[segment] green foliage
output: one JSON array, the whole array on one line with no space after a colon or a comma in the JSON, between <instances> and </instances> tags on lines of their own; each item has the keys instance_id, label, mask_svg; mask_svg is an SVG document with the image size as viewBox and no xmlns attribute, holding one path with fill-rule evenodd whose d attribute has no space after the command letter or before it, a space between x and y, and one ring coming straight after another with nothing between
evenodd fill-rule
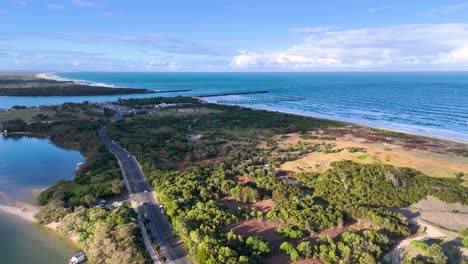
<instances>
[{"instance_id":1,"label":"green foliage","mask_svg":"<svg viewBox=\"0 0 468 264\"><path fill-rule=\"evenodd\" d=\"M294 176L313 191L314 196L326 201L330 204L343 208L351 217L367 219L397 236L406 236L410 234L407 225L399 214L380 209L384 207L406 207L420 200L429 195L433 195L446 202L460 202L466 204L468 200L468 190L460 184L461 180L453 179L445 179L428 177L417 171L407 168L397 168L392 166L379 164L360 164L349 161L333 162L333 168L321 173L298 173Z\"/></svg>"},{"instance_id":2,"label":"green foliage","mask_svg":"<svg viewBox=\"0 0 468 264\"><path fill-rule=\"evenodd\" d=\"M460 233L462 237L468 237L468 228L466 228L462 230L461 229Z\"/></svg>"},{"instance_id":3,"label":"green foliage","mask_svg":"<svg viewBox=\"0 0 468 264\"><path fill-rule=\"evenodd\" d=\"M79 236L79 243L83 248L90 263L147 263L148 257L144 248L140 231L136 222L136 216L133 210L123 207L110 211L100 208L88 208L93 206L98 198L110 197L124 194L123 185L119 168L114 156L106 149L95 133L101 122L96 121L85 121L76 120L60 122L32 124L24 127L25 131L48 134L54 143L66 148L79 149L86 157L86 161L79 169L75 178L69 181L60 180L39 195L38 201L41 205L45 205L41 211L35 216L39 223L44 224L52 222L61 221L60 230L67 235L71 231Z\"/></svg>"},{"instance_id":4,"label":"green foliage","mask_svg":"<svg viewBox=\"0 0 468 264\"><path fill-rule=\"evenodd\" d=\"M227 106L204 104L205 108L216 110L208 114L192 112L182 115L145 115L126 118L108 128L110 135L137 157L156 190L176 233L180 236L191 256L200 263L261 263L261 257L270 252L268 244L256 237L243 237L229 232L231 225L251 216L262 218L262 213L246 210L232 211L222 203L222 198L232 198L243 203L252 203L267 199L274 199L274 208L265 214L267 218L281 221L285 228L280 231L293 240L304 236L304 231L312 233L343 226L348 220L366 219L376 231L346 232L334 239L324 238L314 242L304 241L295 247L288 242L280 248L294 260L302 258L317 258L326 263L376 263L389 248L390 242L387 236L394 237L408 236L411 232L401 214L384 209L390 207L405 207L429 195L434 195L445 201L467 202L467 190L460 185L460 180L430 178L414 170L378 164L360 164L348 161L334 162L332 168L322 173L298 173L293 176L301 182L301 189L277 177L274 169L286 161L296 159L310 152L340 152L330 144L313 144L309 142L300 142L282 148L271 138L274 134L301 133L327 126L341 125L339 123L291 115ZM201 134L202 138L196 142L188 142L187 135L194 133ZM311 135L303 133L302 137L308 140ZM331 137L316 137L323 140L331 140ZM264 142L265 148L258 147L260 142ZM137 106L139 100L130 103ZM150 103L163 102L156 99ZM238 182L240 175L245 180ZM349 150L359 152L364 149Z\"/></svg>"},{"instance_id":5,"label":"green foliage","mask_svg":"<svg viewBox=\"0 0 468 264\"><path fill-rule=\"evenodd\" d=\"M467 248L468 248L468 238L464 238L462 241L463 246Z\"/></svg>"},{"instance_id":6,"label":"green foliage","mask_svg":"<svg viewBox=\"0 0 468 264\"><path fill-rule=\"evenodd\" d=\"M444 264L448 263L448 259L443 250L441 246L437 244L432 244L427 248L427 252L428 256L432 258L432 263L437 264Z\"/></svg>"},{"instance_id":7,"label":"green foliage","mask_svg":"<svg viewBox=\"0 0 468 264\"><path fill-rule=\"evenodd\" d=\"M317 138L320 140L336 140L336 138L332 136L322 135Z\"/></svg>"},{"instance_id":8,"label":"green foliage","mask_svg":"<svg viewBox=\"0 0 468 264\"><path fill-rule=\"evenodd\" d=\"M326 263L361 263L365 264L370 263L376 263L376 260L382 257L384 252L389 248L390 242L388 238L374 231L367 230L361 233L347 232L342 233L335 241L329 237L322 237L313 244L309 241L301 242L296 248L288 242L284 242L280 248L281 250L290 256L293 261L306 258L317 258ZM297 252L298 257L295 256Z\"/></svg>"},{"instance_id":9,"label":"green foliage","mask_svg":"<svg viewBox=\"0 0 468 264\"><path fill-rule=\"evenodd\" d=\"M70 207L78 205L83 205L90 206L96 203L98 198L110 197L124 193L124 186L118 165L114 156L107 150L103 144L95 134L95 130L99 125L90 121L83 122L77 121L74 122L67 122L55 123L48 128L50 137L53 142L62 146L78 148L86 157L85 163L79 169L75 178L69 181L63 180L58 181L53 185L41 193L38 197L38 203L45 206L49 201L58 200L63 201L66 207Z\"/></svg>"},{"instance_id":10,"label":"green foliage","mask_svg":"<svg viewBox=\"0 0 468 264\"><path fill-rule=\"evenodd\" d=\"M154 97L150 98L132 99L122 100L121 103L126 106L133 107L139 106L142 105L153 105L165 103L166 104L184 104L199 105L201 104L199 100L191 97L174 96L176 97Z\"/></svg>"},{"instance_id":11,"label":"green foliage","mask_svg":"<svg viewBox=\"0 0 468 264\"><path fill-rule=\"evenodd\" d=\"M344 221L343 213L332 206L325 206L315 201L313 197L309 195L305 195L303 198L295 197L291 199L285 199L276 204L270 216L273 219L282 219L287 222L300 228L311 231L319 231L343 225Z\"/></svg>"},{"instance_id":12,"label":"green foliage","mask_svg":"<svg viewBox=\"0 0 468 264\"><path fill-rule=\"evenodd\" d=\"M61 220L68 212L68 209L64 207L64 205L63 201L59 200L53 200L43 207L40 212L35 215L36 220L40 224L47 224L53 222L57 222Z\"/></svg>"},{"instance_id":13,"label":"green foliage","mask_svg":"<svg viewBox=\"0 0 468 264\"><path fill-rule=\"evenodd\" d=\"M290 227L286 227L284 228L278 228L276 231L277 233L282 234L287 238L292 239L298 239L304 237L304 232L300 230L296 230Z\"/></svg>"},{"instance_id":14,"label":"green foliage","mask_svg":"<svg viewBox=\"0 0 468 264\"><path fill-rule=\"evenodd\" d=\"M70 232L77 234L87 256L89 263L126 263L130 264L137 263L147 263L148 258L140 235L140 231L136 222L136 214L132 209L125 207L120 207L111 211L101 208L95 208L89 209L82 207L77 207L73 212L65 216L60 227L60 231L66 235Z\"/></svg>"},{"instance_id":15,"label":"green foliage","mask_svg":"<svg viewBox=\"0 0 468 264\"><path fill-rule=\"evenodd\" d=\"M243 203L256 203L259 198L259 194L257 190L249 186L236 185L235 187L230 190L230 192L231 196L235 198L235 200Z\"/></svg>"},{"instance_id":16,"label":"green foliage","mask_svg":"<svg viewBox=\"0 0 468 264\"><path fill-rule=\"evenodd\" d=\"M425 250L427 250L428 246L428 244L423 241L416 240L412 240L410 243L411 246L419 248Z\"/></svg>"},{"instance_id":17,"label":"green foliage","mask_svg":"<svg viewBox=\"0 0 468 264\"><path fill-rule=\"evenodd\" d=\"M271 249L268 243L264 238L257 236L251 236L247 238L245 243L249 248L250 246L251 251L259 253L261 255L266 255L270 253L271 251Z\"/></svg>"},{"instance_id":18,"label":"green foliage","mask_svg":"<svg viewBox=\"0 0 468 264\"><path fill-rule=\"evenodd\" d=\"M314 254L314 247L311 241L304 241L300 243L299 243L297 247L297 251L299 252L300 256L305 259L312 258Z\"/></svg>"},{"instance_id":19,"label":"green foliage","mask_svg":"<svg viewBox=\"0 0 468 264\"><path fill-rule=\"evenodd\" d=\"M361 152L365 152L367 151L363 148L353 147L349 147L351 148L347 148L348 152L351 153Z\"/></svg>"}]
</instances>

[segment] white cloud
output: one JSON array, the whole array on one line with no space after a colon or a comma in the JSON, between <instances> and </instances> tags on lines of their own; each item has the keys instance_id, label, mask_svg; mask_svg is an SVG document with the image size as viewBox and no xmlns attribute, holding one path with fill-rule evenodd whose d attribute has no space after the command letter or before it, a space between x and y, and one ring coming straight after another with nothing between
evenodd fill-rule
<instances>
[{"instance_id":1,"label":"white cloud","mask_svg":"<svg viewBox=\"0 0 468 264\"><path fill-rule=\"evenodd\" d=\"M245 67L253 65L255 65L260 61L260 57L258 54L254 53L249 53L242 51L239 54L235 56L234 57L231 62L231 66L236 67Z\"/></svg>"},{"instance_id":2,"label":"white cloud","mask_svg":"<svg viewBox=\"0 0 468 264\"><path fill-rule=\"evenodd\" d=\"M468 8L468 3L461 3L463 4L454 5L450 5L441 7L437 9L432 10L430 13L434 13L445 14L456 12L460 10Z\"/></svg>"},{"instance_id":3,"label":"white cloud","mask_svg":"<svg viewBox=\"0 0 468 264\"><path fill-rule=\"evenodd\" d=\"M450 52L442 53L439 54L437 59L432 62L435 64L451 64L468 63L468 44L467 44L463 46L452 50Z\"/></svg>"},{"instance_id":4,"label":"white cloud","mask_svg":"<svg viewBox=\"0 0 468 264\"><path fill-rule=\"evenodd\" d=\"M346 30L335 30L306 35L301 42L286 49L271 52L251 51L244 51L233 57L231 61L231 66L239 68L296 69L340 69L344 70L365 69L433 69L434 65L438 65L439 69L445 69L465 63L468 70L468 24L416 24L386 27L365 28Z\"/></svg>"}]
</instances>

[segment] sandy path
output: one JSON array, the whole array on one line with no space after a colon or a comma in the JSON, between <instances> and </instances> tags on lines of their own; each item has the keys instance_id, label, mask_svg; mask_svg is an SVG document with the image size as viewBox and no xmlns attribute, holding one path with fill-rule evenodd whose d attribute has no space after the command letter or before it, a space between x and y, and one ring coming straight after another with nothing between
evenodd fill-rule
<instances>
[{"instance_id":1,"label":"sandy path","mask_svg":"<svg viewBox=\"0 0 468 264\"><path fill-rule=\"evenodd\" d=\"M398 243L398 244L389 254L392 258L392 264L397 264L401 263L402 254L406 247L409 246L410 242L413 240L425 241L434 238L440 238L444 239L447 238L447 235L441 232L435 227L428 223L418 218L408 219L411 224L419 225L420 229L424 230L424 234L416 237L410 237L403 240Z\"/></svg>"}]
</instances>

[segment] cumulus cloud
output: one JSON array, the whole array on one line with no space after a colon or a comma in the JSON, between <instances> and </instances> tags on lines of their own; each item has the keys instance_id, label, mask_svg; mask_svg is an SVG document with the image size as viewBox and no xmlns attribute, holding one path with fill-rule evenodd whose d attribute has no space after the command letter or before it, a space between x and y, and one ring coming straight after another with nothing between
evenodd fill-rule
<instances>
[{"instance_id":1,"label":"cumulus cloud","mask_svg":"<svg viewBox=\"0 0 468 264\"><path fill-rule=\"evenodd\" d=\"M231 66L236 67L245 67L253 65L255 65L259 62L263 60L263 58L260 58L260 55L255 53L250 53L243 51L241 51L240 54L239 54L233 58L231 62Z\"/></svg>"},{"instance_id":2,"label":"cumulus cloud","mask_svg":"<svg viewBox=\"0 0 468 264\"><path fill-rule=\"evenodd\" d=\"M341 69L345 70L364 69L386 69L390 68L405 69L418 69L433 68L435 64L441 67L459 65L465 63L468 67L468 24L417 24L397 26L353 29L347 30L331 30L324 32L307 34L301 42L286 49L271 52L243 51L232 58L231 66L238 68L246 68L250 67L280 69Z\"/></svg>"},{"instance_id":3,"label":"cumulus cloud","mask_svg":"<svg viewBox=\"0 0 468 264\"><path fill-rule=\"evenodd\" d=\"M466 44L461 47L454 49L449 52L439 54L437 59L432 62L435 64L451 64L468 63L468 44Z\"/></svg>"}]
</instances>

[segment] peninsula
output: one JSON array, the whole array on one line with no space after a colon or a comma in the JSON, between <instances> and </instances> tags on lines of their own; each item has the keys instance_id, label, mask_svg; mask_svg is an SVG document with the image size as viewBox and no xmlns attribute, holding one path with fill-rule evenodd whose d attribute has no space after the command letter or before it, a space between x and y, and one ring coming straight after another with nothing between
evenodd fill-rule
<instances>
[{"instance_id":1,"label":"peninsula","mask_svg":"<svg viewBox=\"0 0 468 264\"><path fill-rule=\"evenodd\" d=\"M79 84L72 81L60 81L41 78L37 75L33 73L2 73L0 76L0 96L82 96L105 95L114 95L135 94L154 93L159 91L156 91L145 89L108 87L102 86L95 86Z\"/></svg>"},{"instance_id":2,"label":"peninsula","mask_svg":"<svg viewBox=\"0 0 468 264\"><path fill-rule=\"evenodd\" d=\"M113 103L89 103L42 107L28 116L20 117L27 109L11 109L0 116L3 131L47 134L54 143L80 150L87 158L72 181L59 181L39 195L38 203L44 206L35 218L40 224L58 224L60 233L82 237L81 245L91 264L106 258L111 263L146 263L150 260L172 263L290 263L301 261L315 263L388 263L392 261L415 261L419 255L447 263L447 259L464 260L464 245L468 240L466 233L468 194L468 144L365 127L341 122L239 107L211 104L191 97L157 97L153 98L123 100Z\"/></svg>"}]
</instances>

